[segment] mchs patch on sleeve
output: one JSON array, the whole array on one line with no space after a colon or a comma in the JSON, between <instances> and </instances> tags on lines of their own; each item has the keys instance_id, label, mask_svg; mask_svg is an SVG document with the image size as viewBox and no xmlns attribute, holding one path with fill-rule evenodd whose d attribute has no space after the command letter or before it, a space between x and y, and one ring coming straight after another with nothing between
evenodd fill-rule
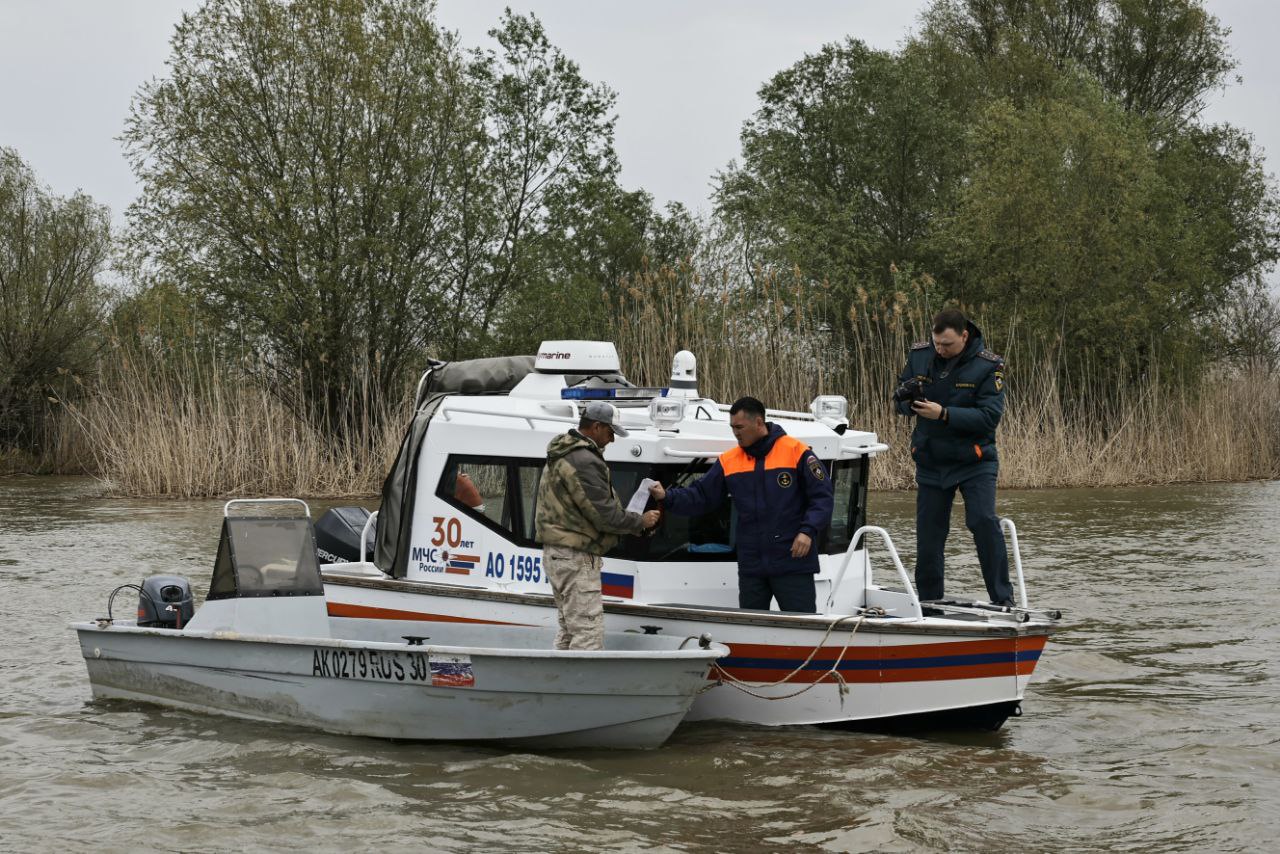
<instances>
[{"instance_id":1,"label":"mchs patch on sleeve","mask_svg":"<svg viewBox=\"0 0 1280 854\"><path fill-rule=\"evenodd\" d=\"M810 470L815 479L820 481L826 479L826 471L815 456L809 455L807 459Z\"/></svg>"}]
</instances>

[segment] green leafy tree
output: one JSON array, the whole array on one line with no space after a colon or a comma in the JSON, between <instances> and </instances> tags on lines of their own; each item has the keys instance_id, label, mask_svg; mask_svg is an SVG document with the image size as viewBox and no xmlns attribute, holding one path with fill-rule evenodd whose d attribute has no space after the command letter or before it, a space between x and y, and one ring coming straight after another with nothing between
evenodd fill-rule
<instances>
[{"instance_id":1,"label":"green leafy tree","mask_svg":"<svg viewBox=\"0 0 1280 854\"><path fill-rule=\"evenodd\" d=\"M966 69L950 56L913 48L898 54L874 50L855 40L824 48L776 76L759 91L761 106L742 131L743 161L720 175L716 197L718 212L742 231L750 266L798 267L809 282L829 284L844 302L836 302L831 323L838 325L859 286L881 299L892 294L891 266L915 263L933 267L938 251L930 239L938 216L950 210L967 160L962 140L969 101Z\"/></svg>"},{"instance_id":2,"label":"green leafy tree","mask_svg":"<svg viewBox=\"0 0 1280 854\"><path fill-rule=\"evenodd\" d=\"M1019 110L1006 100L989 107L970 138L976 165L961 195L960 206L945 226L942 241L951 250L952 295L969 305L986 305L989 316L1001 319L1015 316L1039 330L1062 334L1073 350L1082 344L1113 359L1124 359L1167 329L1172 343L1191 332L1191 305L1172 311L1180 297L1193 298L1187 259L1172 258L1186 209L1162 178L1142 130L1121 111L1097 97L1082 96L1076 101L1054 98Z\"/></svg>"},{"instance_id":3,"label":"green leafy tree","mask_svg":"<svg viewBox=\"0 0 1280 854\"><path fill-rule=\"evenodd\" d=\"M960 52L983 66L982 84L993 97L1035 97L1055 88L1059 73L1076 66L1093 78L1125 111L1151 118L1171 119L1179 125L1200 113L1207 94L1224 83L1236 64L1227 51L1228 31L1195 0L938 0L925 12L920 41Z\"/></svg>"},{"instance_id":4,"label":"green leafy tree","mask_svg":"<svg viewBox=\"0 0 1280 854\"><path fill-rule=\"evenodd\" d=\"M573 279L581 267L566 256L564 237L571 234L588 254L611 242L601 234L620 219L622 211L636 206L616 184L619 167L613 146L615 94L605 86L586 81L577 65L552 44L537 17L516 15L508 11L490 34L499 48L478 54L472 73L483 93L488 141L482 168L489 180L495 228L485 270L470 306L461 306L478 320L479 343L536 346L545 314L530 307L560 305L576 312L604 282L596 281L586 294ZM597 265L596 274L607 277L618 273L607 263ZM615 252L625 253L627 248L614 245Z\"/></svg>"},{"instance_id":5,"label":"green leafy tree","mask_svg":"<svg viewBox=\"0 0 1280 854\"><path fill-rule=\"evenodd\" d=\"M873 310L900 303L895 270L929 283L928 303L960 300L1000 327L1013 318L1040 340L1055 341L1065 332L1141 376L1157 353L1201 363L1227 352L1241 336L1219 326L1240 320L1243 313L1226 309L1253 300L1280 250L1276 194L1247 135L1229 126L1206 127L1197 117L1209 92L1225 83L1235 63L1227 53L1226 30L1194 0L938 0L923 14L921 31L896 52L873 51L855 40L828 46L775 76L760 92L760 107L743 128L742 162L720 175L716 210L745 247L748 268L774 273L794 270L825 311L834 334L868 294Z\"/></svg>"},{"instance_id":6,"label":"green leafy tree","mask_svg":"<svg viewBox=\"0 0 1280 854\"><path fill-rule=\"evenodd\" d=\"M80 192L65 198L52 194L13 149L0 148L0 445L39 452L48 400L75 391L75 381L91 374L100 340L98 331L106 294L99 281L111 249L108 210Z\"/></svg>"},{"instance_id":7,"label":"green leafy tree","mask_svg":"<svg viewBox=\"0 0 1280 854\"><path fill-rule=\"evenodd\" d=\"M168 281L195 295L225 322L225 334L256 354L265 381L298 412L339 432L348 424L357 383L373 398L399 394L403 373L433 341L458 276L453 268L470 248L465 239L467 184L476 174L467 164L481 131L481 117L456 48L432 21L427 0L212 0L180 21L172 40L168 77L147 83L135 99L123 136L143 193L129 213L131 258L156 281Z\"/></svg>"},{"instance_id":8,"label":"green leafy tree","mask_svg":"<svg viewBox=\"0 0 1280 854\"><path fill-rule=\"evenodd\" d=\"M497 47L465 57L433 22L427 0L212 0L180 24L173 40L169 76L143 87L124 135L144 192L131 214L130 257L148 288L126 304L131 316L155 318L167 306L195 319L221 318L221 345L250 354L275 392L313 421L340 432L356 418L357 387L364 412L375 411L429 355L451 358L490 354L495 346L536 343L547 321L581 316L579 296L639 264L638 237L655 217L648 196L621 192L613 143L613 92L589 81L550 41L537 18L506 13L491 34ZM572 308L549 319L542 309L560 302Z\"/></svg>"},{"instance_id":9,"label":"green leafy tree","mask_svg":"<svg viewBox=\"0 0 1280 854\"><path fill-rule=\"evenodd\" d=\"M506 310L501 341L503 351L530 352L540 340L568 338L605 338L622 307L624 283L644 269L675 266L697 253L701 238L698 225L682 206L674 202L663 212L655 211L651 197L643 191L627 192L610 183L596 183L598 195L577 195L577 203L561 206L534 249L535 278L514 296Z\"/></svg>"}]
</instances>

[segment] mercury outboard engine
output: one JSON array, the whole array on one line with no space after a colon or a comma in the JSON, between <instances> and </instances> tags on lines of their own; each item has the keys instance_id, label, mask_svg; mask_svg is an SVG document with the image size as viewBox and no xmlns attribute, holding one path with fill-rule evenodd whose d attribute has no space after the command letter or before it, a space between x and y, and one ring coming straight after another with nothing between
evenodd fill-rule
<instances>
[{"instance_id":1,"label":"mercury outboard engine","mask_svg":"<svg viewBox=\"0 0 1280 854\"><path fill-rule=\"evenodd\" d=\"M142 583L137 612L137 626L142 627L181 629L188 623L194 614L194 604L189 582L184 578L174 576L160 575L146 578Z\"/></svg>"},{"instance_id":2,"label":"mercury outboard engine","mask_svg":"<svg viewBox=\"0 0 1280 854\"><path fill-rule=\"evenodd\" d=\"M361 562L369 556L360 554L361 533L371 513L363 507L337 507L326 512L315 525L315 538L318 558L322 564L341 562ZM375 520L367 546L371 553L376 540L377 520Z\"/></svg>"}]
</instances>

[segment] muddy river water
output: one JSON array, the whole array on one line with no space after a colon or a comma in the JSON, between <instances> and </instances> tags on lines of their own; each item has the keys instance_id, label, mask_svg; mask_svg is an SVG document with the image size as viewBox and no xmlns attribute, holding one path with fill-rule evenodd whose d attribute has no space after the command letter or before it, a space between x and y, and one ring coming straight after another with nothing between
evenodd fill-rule
<instances>
[{"instance_id":1,"label":"muddy river water","mask_svg":"<svg viewBox=\"0 0 1280 854\"><path fill-rule=\"evenodd\" d=\"M535 753L471 746L391 743L130 704L93 702L70 620L101 615L111 588L159 572L187 575L203 589L211 568L222 504L215 501L139 501L102 498L92 480L7 477L0 489L0 851L172 850L387 851L1265 851L1280 843L1280 483L1001 493L998 508L1018 522L1032 604L1062 608L1066 629L1049 642L1026 697L1025 714L994 733L861 734L812 728L775 729L722 724L684 725L660 751ZM909 560L913 547L913 497L873 493L869 519L888 528ZM982 588L968 533L958 526L949 545L948 592L974 593Z\"/></svg>"}]
</instances>

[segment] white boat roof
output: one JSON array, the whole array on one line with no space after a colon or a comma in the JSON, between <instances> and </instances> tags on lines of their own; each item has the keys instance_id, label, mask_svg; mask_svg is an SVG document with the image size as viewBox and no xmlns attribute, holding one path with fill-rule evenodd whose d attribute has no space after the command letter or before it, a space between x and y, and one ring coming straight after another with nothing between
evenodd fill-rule
<instances>
[{"instance_id":1,"label":"white boat roof","mask_svg":"<svg viewBox=\"0 0 1280 854\"><path fill-rule=\"evenodd\" d=\"M651 396L609 399L619 410L621 423L628 431L628 436L618 438L608 450L607 458L640 462L687 462L694 459L714 457L737 445L729 426L729 406L704 397L658 397L662 400L684 400L684 416L676 423L659 426L650 415ZM578 423L585 400L562 398L567 385L565 373L531 372L506 394L478 395L450 395L441 404L434 417L450 423L501 430L527 435L531 430L540 434L562 433ZM851 429L843 422L821 421L810 413L768 409L766 418L780 425L786 433L808 444L821 459L836 460L870 456L888 450L875 433Z\"/></svg>"}]
</instances>

